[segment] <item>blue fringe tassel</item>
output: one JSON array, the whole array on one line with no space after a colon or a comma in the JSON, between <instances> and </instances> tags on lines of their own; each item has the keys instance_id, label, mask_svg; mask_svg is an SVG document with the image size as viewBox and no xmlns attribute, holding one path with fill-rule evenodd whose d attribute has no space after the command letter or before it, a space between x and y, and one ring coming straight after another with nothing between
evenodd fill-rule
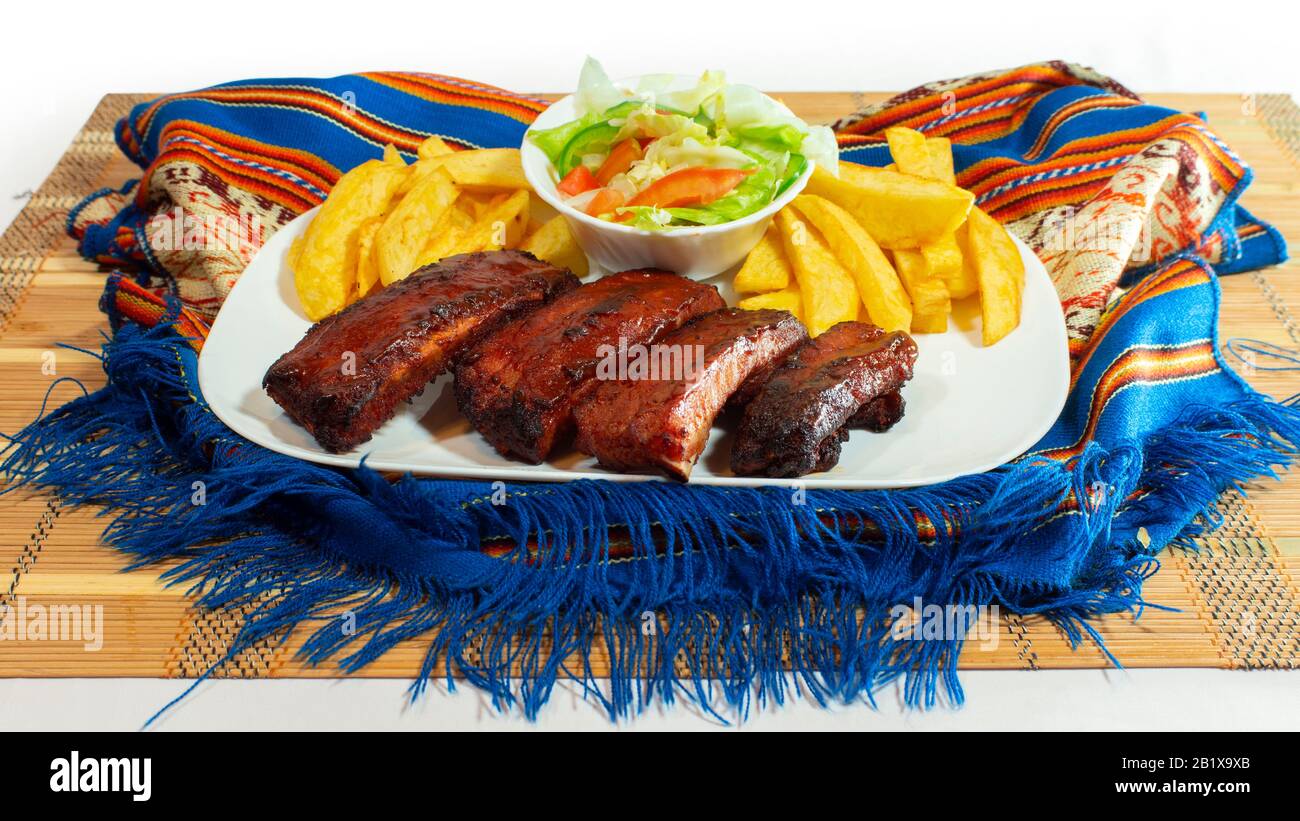
<instances>
[{"instance_id":1,"label":"blue fringe tassel","mask_svg":"<svg viewBox=\"0 0 1300 821\"><path fill-rule=\"evenodd\" d=\"M791 491L591 482L511 487L506 504L493 504L488 484L404 478L391 484L372 470L342 471L302 462L252 446L226 429L197 395L194 350L167 326L147 330L127 324L102 349L108 386L59 408L13 437L0 464L13 483L51 489L70 504L100 503L111 518L103 540L133 558L132 568L179 558L164 578L187 587L202 608L251 607L227 660L262 640L282 641L301 626L310 629L300 654L312 665L334 660L344 672L357 671L405 639L433 636L413 696L434 676L463 678L491 694L494 705L535 717L560 679L574 679L614 720L681 697L724 721L802 694L822 705L865 698L899 678L907 704L931 707L943 693L955 704L963 699L956 672L962 637L917 641L893 635L887 615L899 603L998 607L1051 619L1073 644L1101 638L1088 622L1099 614L1142 610L1142 582L1157 569L1156 552L1215 525L1210 508L1221 492L1292 462L1300 442L1300 408L1253 394L1229 407L1197 407L1139 447L1089 447L1070 464L1030 459L987 473L925 488L877 492L807 491L805 504L792 504ZM594 674L591 655L600 640L608 652L609 678ZM918 536L918 515L940 525L930 539ZM503 555L489 556L479 547L485 538L506 546Z\"/></svg>"}]
</instances>

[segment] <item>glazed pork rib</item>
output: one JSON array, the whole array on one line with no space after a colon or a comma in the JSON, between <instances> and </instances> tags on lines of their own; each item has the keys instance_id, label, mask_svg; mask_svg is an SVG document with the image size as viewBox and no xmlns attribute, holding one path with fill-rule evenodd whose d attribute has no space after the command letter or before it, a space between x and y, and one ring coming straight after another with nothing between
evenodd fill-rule
<instances>
[{"instance_id":1,"label":"glazed pork rib","mask_svg":"<svg viewBox=\"0 0 1300 821\"><path fill-rule=\"evenodd\" d=\"M536 464L545 459L560 436L572 426L572 408L586 400L600 362L611 350L649 344L698 315L726 307L716 289L662 270L634 270L607 276L566 293L534 313L507 324L469 350L456 368L457 404L474 426L501 454Z\"/></svg>"},{"instance_id":2,"label":"glazed pork rib","mask_svg":"<svg viewBox=\"0 0 1300 821\"><path fill-rule=\"evenodd\" d=\"M917 353L915 342L905 332L883 333L878 327L866 323L844 322L832 327L794 352L771 376L745 410L732 452L731 464L735 474L792 477L829 469L838 462L842 442L847 438L846 423L868 403L896 390L910 378Z\"/></svg>"},{"instance_id":3,"label":"glazed pork rib","mask_svg":"<svg viewBox=\"0 0 1300 821\"><path fill-rule=\"evenodd\" d=\"M617 471L660 469L677 479L686 480L707 442L713 422L733 392L754 372L784 358L809 338L805 327L789 312L774 310L750 311L732 308L706 314L661 337L653 346L660 359L683 363L679 373L651 374L659 378L627 378L599 382L575 411L578 449L597 457L602 466Z\"/></svg>"},{"instance_id":4,"label":"glazed pork rib","mask_svg":"<svg viewBox=\"0 0 1300 821\"><path fill-rule=\"evenodd\" d=\"M898 390L884 394L868 403L852 416L846 424L848 428L861 429L879 433L887 431L903 418L906 402Z\"/></svg>"},{"instance_id":5,"label":"glazed pork rib","mask_svg":"<svg viewBox=\"0 0 1300 821\"><path fill-rule=\"evenodd\" d=\"M460 352L504 321L532 309L579 285L575 275L517 250L456 255L424 268L314 325L294 348L279 358L264 375L263 387L294 421L306 428L328 452L345 452L368 440L395 412L398 404L418 394L430 380L451 366Z\"/></svg>"}]
</instances>

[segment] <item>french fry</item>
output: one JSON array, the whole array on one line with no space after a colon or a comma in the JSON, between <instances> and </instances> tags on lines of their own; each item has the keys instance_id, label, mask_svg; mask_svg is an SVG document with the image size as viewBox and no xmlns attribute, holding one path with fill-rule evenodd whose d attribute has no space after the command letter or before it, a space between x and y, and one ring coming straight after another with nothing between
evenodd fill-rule
<instances>
[{"instance_id":1,"label":"french fry","mask_svg":"<svg viewBox=\"0 0 1300 821\"><path fill-rule=\"evenodd\" d=\"M930 156L935 178L951 185L956 185L953 156L951 146L951 141L946 137L926 138L926 147Z\"/></svg>"},{"instance_id":2,"label":"french fry","mask_svg":"<svg viewBox=\"0 0 1300 821\"><path fill-rule=\"evenodd\" d=\"M464 190L457 202L458 206L464 207L469 215L476 221L482 217L489 209L503 202L508 198L507 194L496 192L490 192L478 190Z\"/></svg>"},{"instance_id":3,"label":"french fry","mask_svg":"<svg viewBox=\"0 0 1300 821\"><path fill-rule=\"evenodd\" d=\"M952 298L959 299L968 297L978 292L979 288L979 281L969 243L969 220L955 232L955 239L961 252L961 266L959 271L953 276L945 280Z\"/></svg>"},{"instance_id":4,"label":"french fry","mask_svg":"<svg viewBox=\"0 0 1300 821\"><path fill-rule=\"evenodd\" d=\"M951 184L955 183L950 142L944 139L927 140L921 132L912 129L895 127L885 130L891 153L902 171L919 176L943 181ZM954 232L922 245L920 250L925 259L925 269L928 275L943 280L951 298L961 298L973 294L978 284L971 278L963 276L963 254ZM933 325L937 322L922 320Z\"/></svg>"},{"instance_id":5,"label":"french fry","mask_svg":"<svg viewBox=\"0 0 1300 821\"><path fill-rule=\"evenodd\" d=\"M286 256L286 263L291 271L295 269L304 244L306 232L304 231L292 240L291 244Z\"/></svg>"},{"instance_id":6,"label":"french fry","mask_svg":"<svg viewBox=\"0 0 1300 821\"><path fill-rule=\"evenodd\" d=\"M859 295L873 322L887 331L910 330L912 318L911 301L897 273L874 240L848 212L826 199L812 195L799 195L792 204L825 238L834 255L855 278Z\"/></svg>"},{"instance_id":7,"label":"french fry","mask_svg":"<svg viewBox=\"0 0 1300 821\"><path fill-rule=\"evenodd\" d=\"M798 284L801 297L804 323L814 337L840 322L856 320L859 312L859 297L853 279L831 252L825 241L813 227L799 219L793 209L780 210L776 217L782 236L784 246Z\"/></svg>"},{"instance_id":8,"label":"french fry","mask_svg":"<svg viewBox=\"0 0 1300 821\"><path fill-rule=\"evenodd\" d=\"M529 204L529 220L530 224L543 225L559 214L556 210L545 202L539 196L531 196Z\"/></svg>"},{"instance_id":9,"label":"french fry","mask_svg":"<svg viewBox=\"0 0 1300 821\"><path fill-rule=\"evenodd\" d=\"M529 190L529 186L524 176L518 149L503 148L454 151L448 150L444 153L430 153L437 148L431 148L410 167L410 176L399 193L403 195L440 167L448 172L458 188L491 191Z\"/></svg>"},{"instance_id":10,"label":"french fry","mask_svg":"<svg viewBox=\"0 0 1300 821\"><path fill-rule=\"evenodd\" d=\"M442 167L442 157L435 156L427 159L419 159L407 167L407 173L405 179L397 192L397 197L404 197L407 193L431 174Z\"/></svg>"},{"instance_id":11,"label":"french fry","mask_svg":"<svg viewBox=\"0 0 1300 821\"><path fill-rule=\"evenodd\" d=\"M307 230L293 266L295 287L308 318L317 321L339 310L355 298L358 254L358 236L361 226L369 219L383 213L403 180L406 170L380 160L370 160L345 173L336 184Z\"/></svg>"},{"instance_id":12,"label":"french fry","mask_svg":"<svg viewBox=\"0 0 1300 821\"><path fill-rule=\"evenodd\" d=\"M1023 262L1018 249L1003 226L980 209L973 208L970 217L968 242L979 284L982 320L982 341L985 346L993 345L1017 327L1020 323L1025 272Z\"/></svg>"},{"instance_id":13,"label":"french fry","mask_svg":"<svg viewBox=\"0 0 1300 821\"><path fill-rule=\"evenodd\" d=\"M529 215L528 204L530 193L526 189L516 191L507 197L495 202L478 216L468 234L466 240L467 250L491 250L516 247L522 239Z\"/></svg>"},{"instance_id":14,"label":"french fry","mask_svg":"<svg viewBox=\"0 0 1300 821\"><path fill-rule=\"evenodd\" d=\"M359 230L358 241L357 298L363 298L379 283L379 273L374 260L373 243L376 232L384 220L384 216L377 216L366 221Z\"/></svg>"},{"instance_id":15,"label":"french fry","mask_svg":"<svg viewBox=\"0 0 1300 821\"><path fill-rule=\"evenodd\" d=\"M428 159L453 153L453 149L440 137L435 135L427 138L417 147L417 157L420 159Z\"/></svg>"},{"instance_id":16,"label":"french fry","mask_svg":"<svg viewBox=\"0 0 1300 821\"><path fill-rule=\"evenodd\" d=\"M446 169L457 187L491 191L513 191L528 187L528 180L524 176L524 166L519 157L519 148L479 148L472 151L451 151L451 147L440 140L432 144L432 135L420 147L426 147L423 155L411 165L411 175L402 191L403 195L428 175L440 168Z\"/></svg>"},{"instance_id":17,"label":"french fry","mask_svg":"<svg viewBox=\"0 0 1300 821\"><path fill-rule=\"evenodd\" d=\"M803 320L803 313L801 293L797 285L792 285L781 290L758 294L741 299L737 303L737 307L746 310L775 309L787 311L799 319Z\"/></svg>"},{"instance_id":18,"label":"french fry","mask_svg":"<svg viewBox=\"0 0 1300 821\"><path fill-rule=\"evenodd\" d=\"M406 162L394 144L389 143L385 145L382 158L384 162L401 167L406 167Z\"/></svg>"},{"instance_id":19,"label":"french fry","mask_svg":"<svg viewBox=\"0 0 1300 821\"><path fill-rule=\"evenodd\" d=\"M467 238L474 224L473 217L458 205L448 209L429 233L431 237L415 263L415 269L457 254L468 252L466 247Z\"/></svg>"},{"instance_id":20,"label":"french fry","mask_svg":"<svg viewBox=\"0 0 1300 821\"><path fill-rule=\"evenodd\" d=\"M374 237L374 255L381 281L386 286L407 276L414 270L421 251L426 244L428 227L436 225L445 211L453 205L459 193L446 169L438 169L420 180L388 214Z\"/></svg>"},{"instance_id":21,"label":"french fry","mask_svg":"<svg viewBox=\"0 0 1300 821\"><path fill-rule=\"evenodd\" d=\"M954 233L946 235L938 240L921 246L920 250L926 261L927 267L931 275L939 278L946 283L950 283L960 278L962 270L962 251ZM953 288L949 287L950 294Z\"/></svg>"},{"instance_id":22,"label":"french fry","mask_svg":"<svg viewBox=\"0 0 1300 821\"><path fill-rule=\"evenodd\" d=\"M523 172L519 148L496 148L456 152L432 158L446 169L457 186L473 188L501 189L512 190L517 189L528 190L529 186Z\"/></svg>"},{"instance_id":23,"label":"french fry","mask_svg":"<svg viewBox=\"0 0 1300 821\"><path fill-rule=\"evenodd\" d=\"M773 222L768 228L759 242L750 252L734 278L733 285L738 292L747 293L759 293L782 290L790 284L792 275L790 263L786 256L779 230Z\"/></svg>"},{"instance_id":24,"label":"french fry","mask_svg":"<svg viewBox=\"0 0 1300 821\"><path fill-rule=\"evenodd\" d=\"M580 278L588 274L588 260L586 254L577 243L565 218L560 216L555 216L525 238L519 248L558 267L566 268Z\"/></svg>"},{"instance_id":25,"label":"french fry","mask_svg":"<svg viewBox=\"0 0 1300 821\"><path fill-rule=\"evenodd\" d=\"M941 333L947 331L947 321L951 306L948 292L942 280L932 274L927 265L924 254L920 250L903 249L894 251L893 257L896 269L911 298L913 312L911 330L917 333Z\"/></svg>"},{"instance_id":26,"label":"french fry","mask_svg":"<svg viewBox=\"0 0 1300 821\"><path fill-rule=\"evenodd\" d=\"M893 127L885 130L885 136L892 156L899 171L905 173L928 178L936 178L932 161L925 137L922 133L913 129L901 127Z\"/></svg>"},{"instance_id":27,"label":"french fry","mask_svg":"<svg viewBox=\"0 0 1300 821\"><path fill-rule=\"evenodd\" d=\"M844 208L858 220L877 243L884 248L915 248L951 233L964 221L973 201L972 193L940 181L878 168L872 168L841 161L839 180L820 167L815 168L804 193L821 196Z\"/></svg>"}]
</instances>

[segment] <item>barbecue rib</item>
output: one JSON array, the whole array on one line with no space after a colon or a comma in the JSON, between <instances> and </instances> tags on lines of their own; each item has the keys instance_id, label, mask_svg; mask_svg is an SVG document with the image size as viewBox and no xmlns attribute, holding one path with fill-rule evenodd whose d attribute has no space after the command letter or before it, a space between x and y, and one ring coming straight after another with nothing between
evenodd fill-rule
<instances>
[{"instance_id":1,"label":"barbecue rib","mask_svg":"<svg viewBox=\"0 0 1300 821\"><path fill-rule=\"evenodd\" d=\"M678 373L659 373L657 378L629 378L599 382L574 410L578 430L577 448L598 458L601 465L617 472L660 468L677 479L686 480L707 442L714 420L732 393L747 377L770 362L780 360L808 339L807 331L794 315L778 310L750 311L732 308L703 315L657 340L652 351L660 361L675 361L683 364Z\"/></svg>"},{"instance_id":2,"label":"barbecue rib","mask_svg":"<svg viewBox=\"0 0 1300 821\"><path fill-rule=\"evenodd\" d=\"M732 453L732 468L735 474L792 477L832 468L838 461L842 442L847 439L846 422L867 403L896 390L910 378L918 349L909 335L899 332L885 334L874 325L844 321L799 348L773 374L745 410Z\"/></svg>"},{"instance_id":3,"label":"barbecue rib","mask_svg":"<svg viewBox=\"0 0 1300 821\"><path fill-rule=\"evenodd\" d=\"M558 438L572 424L572 409L593 385L599 363L621 347L647 345L700 314L726 307L716 289L664 271L639 270L610 275L564 294L540 310L502 327L470 350L456 367L456 394L459 407L477 429L500 453L536 464L545 459Z\"/></svg>"},{"instance_id":4,"label":"barbecue rib","mask_svg":"<svg viewBox=\"0 0 1300 821\"><path fill-rule=\"evenodd\" d=\"M847 421L846 427L880 433L887 431L903 418L905 407L905 401L899 391L893 391L880 396L865 405Z\"/></svg>"},{"instance_id":5,"label":"barbecue rib","mask_svg":"<svg viewBox=\"0 0 1300 821\"><path fill-rule=\"evenodd\" d=\"M456 255L424 268L314 325L292 350L280 357L266 373L262 385L273 400L330 452L344 452L368 440L376 429L393 416L399 403L418 394L431 379L452 365L459 352L504 321L539 306L557 294L578 287L576 276L517 250Z\"/></svg>"}]
</instances>

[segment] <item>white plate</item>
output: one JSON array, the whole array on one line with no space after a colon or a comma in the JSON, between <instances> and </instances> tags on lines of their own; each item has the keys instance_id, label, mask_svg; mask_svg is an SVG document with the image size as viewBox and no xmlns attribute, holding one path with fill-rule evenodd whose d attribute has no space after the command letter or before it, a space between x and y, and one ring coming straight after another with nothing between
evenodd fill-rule
<instances>
[{"instance_id":1,"label":"white plate","mask_svg":"<svg viewBox=\"0 0 1300 821\"><path fill-rule=\"evenodd\" d=\"M991 469L1023 453L1048 431L1065 403L1069 380L1065 326L1057 295L1042 262L1018 242L1026 269L1022 325L992 348L981 348L977 306L961 303L947 334L915 336L920 351L913 380L902 389L908 406L903 420L885 434L853 431L836 468L797 480L802 486L859 489L924 485ZM661 477L612 473L599 468L592 459L563 448L551 461L534 467L498 456L457 411L449 376L443 376L357 450L343 455L324 452L307 432L289 419L261 388L261 379L272 362L295 345L311 325L301 309L285 259L291 241L303 231L315 212L307 212L276 233L254 258L228 297L203 348L199 364L199 386L212 409L232 430L258 445L305 460L355 468L363 457L375 469L487 480L564 481L582 478L640 482ZM792 480L736 477L729 472L730 434L717 427L691 477L692 484L753 486L793 484ZM711 280L733 304L729 273Z\"/></svg>"}]
</instances>

